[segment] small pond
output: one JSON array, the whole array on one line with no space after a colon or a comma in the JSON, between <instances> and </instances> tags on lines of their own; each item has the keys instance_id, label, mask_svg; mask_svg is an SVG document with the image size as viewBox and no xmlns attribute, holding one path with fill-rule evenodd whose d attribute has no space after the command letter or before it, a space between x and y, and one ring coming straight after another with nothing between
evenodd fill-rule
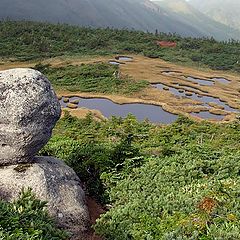
<instances>
[{"instance_id":1,"label":"small pond","mask_svg":"<svg viewBox=\"0 0 240 240\"><path fill-rule=\"evenodd\" d=\"M161 123L168 124L174 122L177 118L178 116L165 111L159 106L152 105L146 104L130 103L132 104L122 104L124 105L117 104L107 99L99 98L88 98L71 97L69 102L76 100L80 100L78 104L78 108L84 107L90 109L95 109L100 111L104 116L108 118L112 116L125 117L130 113L131 113L136 116L137 119L140 120L149 119L149 121L156 123ZM62 107L67 107L67 103L64 103L62 98L60 101L60 103Z\"/></svg>"},{"instance_id":2,"label":"small pond","mask_svg":"<svg viewBox=\"0 0 240 240\"><path fill-rule=\"evenodd\" d=\"M180 74L183 72L177 71L162 71L161 73L165 75L172 75L176 74Z\"/></svg>"},{"instance_id":3,"label":"small pond","mask_svg":"<svg viewBox=\"0 0 240 240\"><path fill-rule=\"evenodd\" d=\"M227 79L219 77L214 77L216 78L210 78L210 80L216 81L221 83L224 84L229 84L231 81Z\"/></svg>"},{"instance_id":4,"label":"small pond","mask_svg":"<svg viewBox=\"0 0 240 240\"><path fill-rule=\"evenodd\" d=\"M180 85L179 83L173 83L174 85L185 89L189 91L196 91L204 93L207 93L207 91L200 90L197 88L192 87L184 85Z\"/></svg>"},{"instance_id":5,"label":"small pond","mask_svg":"<svg viewBox=\"0 0 240 240\"><path fill-rule=\"evenodd\" d=\"M117 60L122 61L131 61L134 59L132 57L124 56L120 56L116 57Z\"/></svg>"},{"instance_id":6,"label":"small pond","mask_svg":"<svg viewBox=\"0 0 240 240\"><path fill-rule=\"evenodd\" d=\"M206 86L213 86L215 82L214 81L202 79L189 76L187 77L184 76L185 79L190 81L195 82L201 85Z\"/></svg>"},{"instance_id":7,"label":"small pond","mask_svg":"<svg viewBox=\"0 0 240 240\"><path fill-rule=\"evenodd\" d=\"M199 113L191 113L192 116L196 116L202 118L202 119L206 119L211 120L209 119L216 120L223 120L224 116L220 115L218 115L211 113L208 111L202 111Z\"/></svg>"},{"instance_id":8,"label":"small pond","mask_svg":"<svg viewBox=\"0 0 240 240\"><path fill-rule=\"evenodd\" d=\"M225 111L232 112L238 112L238 109L233 108L228 105L224 102L223 102L218 98L213 97L209 96L205 96L191 92L192 95L191 96L187 95L187 92L185 91L182 92L181 90L176 88L172 87L168 87L167 85L161 84L152 84L152 86L157 88L161 90L164 90L164 88L168 88L171 93L177 96L190 98L191 99L199 101L204 103L205 106L209 106L208 103L215 103L220 106L223 106ZM190 86L189 88L191 88ZM178 91L180 90L180 92Z\"/></svg>"},{"instance_id":9,"label":"small pond","mask_svg":"<svg viewBox=\"0 0 240 240\"><path fill-rule=\"evenodd\" d=\"M120 65L120 63L115 61L109 61L109 64L116 65Z\"/></svg>"},{"instance_id":10,"label":"small pond","mask_svg":"<svg viewBox=\"0 0 240 240\"><path fill-rule=\"evenodd\" d=\"M173 94L178 96L182 97L186 96L185 90L184 92L179 92L179 89L172 87L170 87L166 85L159 83L157 84L152 84L152 86L160 90L164 90L169 91Z\"/></svg>"},{"instance_id":11,"label":"small pond","mask_svg":"<svg viewBox=\"0 0 240 240\"><path fill-rule=\"evenodd\" d=\"M189 80L200 84L201 85L211 86L214 85L215 82L219 82L223 84L229 84L231 81L225 78L221 77L216 77L205 79L201 79L196 77L188 76L189 77L183 76L186 80ZM163 71L162 74L167 75L173 75L178 74L183 72L178 71L174 71L170 70L168 71Z\"/></svg>"}]
</instances>

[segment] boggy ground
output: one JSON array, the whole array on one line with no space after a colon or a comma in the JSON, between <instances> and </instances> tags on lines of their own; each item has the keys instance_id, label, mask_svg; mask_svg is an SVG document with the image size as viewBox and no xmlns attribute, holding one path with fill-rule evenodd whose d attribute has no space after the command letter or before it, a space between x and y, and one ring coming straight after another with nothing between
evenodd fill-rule
<instances>
[{"instance_id":1,"label":"boggy ground","mask_svg":"<svg viewBox=\"0 0 240 240\"><path fill-rule=\"evenodd\" d=\"M133 61L118 61L120 64L120 71L122 76L128 75L136 81L145 80L152 84L159 83L178 89L183 89L186 87L194 88L186 91L188 92L197 93L203 96L209 96L217 98L226 103L233 108L240 109L240 76L236 74L220 71L214 71L207 69L198 69L190 67L177 65L158 59L153 59L138 55L131 55ZM189 113L195 112L196 113L209 110L207 106L202 105L202 101L193 100L190 98L180 97L173 94L167 90L160 90L150 86L140 92L134 93L129 96L125 96L97 93L70 92L63 89L57 89L58 96L77 96L85 98L92 98L97 97L102 98L106 98L120 104L129 103L142 103L158 105L168 112L189 116ZM43 64L50 64L54 67L57 67L69 65L78 65L84 63L90 63L107 62L111 60L115 60L115 56L111 56L97 57L99 56L70 57L61 57L49 59L42 61ZM203 79L207 79L217 77L222 77L231 81L227 84L223 84L217 81L216 80L214 86L205 86L194 83L185 79L188 76ZM18 67L34 67L39 62L7 62L0 65L0 70ZM210 112L221 115L225 115L223 121L230 121L236 117L236 113L225 112L217 105L211 104L211 108ZM87 112L86 109L69 110L74 115L80 117L85 116ZM173 71L174 73L166 76L165 71ZM103 117L97 112L93 113L100 119ZM199 120L199 118L192 115L191 117Z\"/></svg>"},{"instance_id":2,"label":"boggy ground","mask_svg":"<svg viewBox=\"0 0 240 240\"><path fill-rule=\"evenodd\" d=\"M122 76L127 75L131 77L136 81L145 80L152 84L157 83L162 83L168 86L178 89L186 89L185 87L189 87L194 88L191 90L187 89L188 93L196 93L203 96L209 96L217 98L234 108L239 109L240 107L240 77L232 73L228 73L221 71L214 71L207 69L204 70L187 67L169 63L159 59L152 59L137 55L130 55L134 59L131 61L120 61L118 60ZM185 98L179 97L166 90L162 91L155 88L150 85L148 88L140 92L132 94L131 96L124 96L100 94L78 93L74 94L63 90L58 91L59 94L65 96L71 96L73 95L85 98L88 97L101 97L109 99L116 103L124 104L125 103L141 103L152 104L161 106L165 110L177 114L189 115L189 113L209 110L208 106L203 106L201 101L193 100L190 98ZM216 80L214 86L203 86L187 80L185 80L184 76L191 76L202 79L208 79L216 77L216 78L221 77L231 81L227 84L223 84L217 81ZM228 121L235 118L236 114L227 112L222 110L221 107L215 104L210 104L211 108L210 112L216 114L225 116L223 121ZM85 59L81 62L91 62L115 60L113 55L112 59L108 57L104 58L100 58L90 61ZM174 71L174 74L168 75L164 74L165 71ZM72 61L71 64L80 64L76 61ZM196 119L198 117L190 116Z\"/></svg>"},{"instance_id":3,"label":"boggy ground","mask_svg":"<svg viewBox=\"0 0 240 240\"><path fill-rule=\"evenodd\" d=\"M180 89L184 89L184 87L190 87L195 89L186 92L193 92L203 96L209 96L218 98L232 107L238 109L240 108L240 76L232 73L228 73L221 71L214 71L207 69L204 70L187 67L169 63L159 59L151 59L141 56L134 56L133 61L120 65L122 73L130 75L136 80L140 79L149 81L151 83L162 83L168 86ZM176 96L167 91L160 91L157 89L151 88L146 90L147 93L143 93L142 98L149 98L155 101L162 101L162 95L164 95L164 101L170 108L174 107L176 111L187 113L192 112L197 112L201 110L207 110L207 107L203 107L197 104L201 103L201 102ZM214 86L207 86L199 85L184 78L190 76L201 79L207 79L222 77L231 81L227 84L223 84L217 81L216 80ZM164 74L165 71L173 71L173 74L169 75ZM229 119L232 114L228 114L225 119ZM218 106L214 106L217 113Z\"/></svg>"}]
</instances>

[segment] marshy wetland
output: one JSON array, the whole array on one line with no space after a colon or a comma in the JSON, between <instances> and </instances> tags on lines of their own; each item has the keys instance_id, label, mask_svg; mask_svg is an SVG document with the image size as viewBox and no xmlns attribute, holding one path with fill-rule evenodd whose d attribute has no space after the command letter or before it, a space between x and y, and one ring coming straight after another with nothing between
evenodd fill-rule
<instances>
[{"instance_id":1,"label":"marshy wetland","mask_svg":"<svg viewBox=\"0 0 240 240\"><path fill-rule=\"evenodd\" d=\"M130 113L134 115L140 121L147 119L152 122L157 123L161 123L168 124L173 122L177 119L177 115L168 112L163 110L160 106L153 105L140 103L136 103L118 104L110 100L102 98L82 98L74 96L76 97L64 98L64 97L60 99L60 103L63 108L68 108L72 109L81 108L86 108L92 110L99 110L103 115L103 116L108 118L112 116L122 117L126 117Z\"/></svg>"},{"instance_id":2,"label":"marshy wetland","mask_svg":"<svg viewBox=\"0 0 240 240\"><path fill-rule=\"evenodd\" d=\"M100 111L103 117L119 116L124 117L131 113L136 116L138 120L148 119L153 122L158 123L171 123L181 114L199 120L204 119L212 121L230 121L236 117L240 110L240 77L232 73L199 69L176 65L159 59L153 59L137 55L125 56L88 57L76 58L67 57L63 58L59 57L45 60L41 62L42 66L52 66L46 74L52 82L59 96L60 102L63 108L67 108L70 112L79 111ZM1 65L0 69L7 69L13 67L35 67L38 62L9 62ZM113 68L109 70L106 67L107 64ZM91 76L91 67L95 72ZM77 76L73 71L80 72ZM70 101L64 102L64 98ZM83 79L79 80L80 75ZM56 82L60 83L55 86Z\"/></svg>"}]
</instances>

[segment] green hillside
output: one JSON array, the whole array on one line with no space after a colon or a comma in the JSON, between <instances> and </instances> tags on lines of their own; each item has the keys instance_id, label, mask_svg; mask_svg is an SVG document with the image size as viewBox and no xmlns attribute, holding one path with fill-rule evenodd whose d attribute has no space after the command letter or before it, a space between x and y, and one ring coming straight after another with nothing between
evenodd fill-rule
<instances>
[{"instance_id":1,"label":"green hillside","mask_svg":"<svg viewBox=\"0 0 240 240\"><path fill-rule=\"evenodd\" d=\"M142 54L149 57L156 58L161 58L167 61L198 66L205 66L216 69L240 71L240 43L236 41L223 42L219 42L213 39L203 38L183 38L178 35L159 33L154 34L137 31L106 29L100 29L84 28L65 25L54 25L41 23L27 22L22 22L2 21L0 24L0 56L4 59L14 59L23 61L65 55L101 55L125 53L133 53ZM165 48L159 47L155 42L161 40L173 41L177 43L177 48Z\"/></svg>"},{"instance_id":2,"label":"green hillside","mask_svg":"<svg viewBox=\"0 0 240 240\"><path fill-rule=\"evenodd\" d=\"M148 0L123 0L119 1L107 0L67 0L43 0L39 1L35 0L1 0L0 5L0 19L25 20L38 21L56 23L64 23L73 25L97 27L108 27L133 29L153 32L157 29L164 32L177 32L180 34L191 36L202 36L196 25L193 27L185 23L178 22L172 16L168 16L166 12L161 10L150 1Z\"/></svg>"},{"instance_id":3,"label":"green hillside","mask_svg":"<svg viewBox=\"0 0 240 240\"><path fill-rule=\"evenodd\" d=\"M105 211L93 226L96 233L106 240L229 240L240 239L240 118L237 114L231 121L213 123L206 121L196 121L180 116L174 123L167 125L153 124L149 120L139 121L130 113L126 118L116 117L96 119L93 112L82 119L71 116L71 112L63 111L63 117L59 120L47 145L40 151L38 155L53 156L61 159L74 169L83 184L86 195L102 206ZM184 38L178 35L161 33L146 33L141 31L93 28L22 21L0 21L0 64L12 66L19 64L25 66L31 65L45 74L57 90L77 90L85 93L105 93L115 95L132 94L136 91L146 90L149 84L145 81L136 81L127 75L120 78L116 77L119 67L96 60L102 56L111 56L137 54L190 66L232 71L234 76L233 87L221 84L222 89L228 88L229 95L236 94L238 81L237 75L240 71L240 43L236 41L220 42L212 38ZM46 203L37 200L31 191L21 193L18 200L12 203L0 202L0 240L52 240L69 239L68 234L58 228L45 210ZM66 61L65 65L48 65L47 59L62 56ZM160 47L156 41L171 41L176 43L176 48ZM67 63L67 59L80 59L79 64L72 65ZM81 62L85 55L88 59L99 62ZM161 67L157 71L161 77ZM130 66L133 62L124 66Z\"/></svg>"},{"instance_id":4,"label":"green hillside","mask_svg":"<svg viewBox=\"0 0 240 240\"><path fill-rule=\"evenodd\" d=\"M140 123L132 115L125 119L113 118L107 121L97 122L90 115L85 119L80 120L67 115L58 124L54 132L54 136L42 152L45 155L53 155L65 160L78 173L82 180L87 185L88 193L103 203L107 203L111 206L108 212L102 215L95 227L98 233L110 240L175 239L240 239L240 204L239 193L240 179L239 175L240 153L240 122L236 121L230 124L213 124L205 122L197 123L181 117L175 123L165 127L153 125L146 121Z\"/></svg>"},{"instance_id":5,"label":"green hillside","mask_svg":"<svg viewBox=\"0 0 240 240\"><path fill-rule=\"evenodd\" d=\"M113 0L50 0L43 0L39 1L35 0L0 0L0 19L23 20L57 23L62 23L81 26L102 27L106 27L122 29L132 29L153 32L157 29L158 31L168 33L176 33L185 36L199 37L206 36L210 37L212 36L220 40L236 39L240 39L240 31L234 30L218 22L208 19L207 23L207 27L203 24L198 24L202 21L204 22L207 17L203 14L198 16L201 18L197 21L187 21L178 14L170 9L167 9L149 0L123 0L119 1Z\"/></svg>"}]
</instances>

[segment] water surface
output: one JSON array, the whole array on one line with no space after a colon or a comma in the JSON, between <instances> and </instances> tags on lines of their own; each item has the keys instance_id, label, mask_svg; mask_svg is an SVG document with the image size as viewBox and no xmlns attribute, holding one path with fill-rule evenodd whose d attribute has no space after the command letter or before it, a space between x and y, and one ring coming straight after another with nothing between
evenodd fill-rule
<instances>
[{"instance_id":1,"label":"water surface","mask_svg":"<svg viewBox=\"0 0 240 240\"><path fill-rule=\"evenodd\" d=\"M189 76L188 77L184 77L185 79L190 81L195 82L201 85L206 86L212 86L214 85L214 81L202 79Z\"/></svg>"},{"instance_id":2,"label":"water surface","mask_svg":"<svg viewBox=\"0 0 240 240\"><path fill-rule=\"evenodd\" d=\"M124 105L117 104L107 99L99 98L88 98L71 97L69 102L76 100L80 100L78 106L79 108L84 107L90 109L95 109L100 111L104 116L108 118L112 116L125 117L130 113L136 116L137 119L141 121L145 119L149 119L149 121L156 123L161 123L168 124L174 122L177 118L178 116L171 113L165 111L159 106L152 105L148 104L135 103L127 104L122 104ZM62 107L67 107L67 103L63 103L63 98L60 102L60 103Z\"/></svg>"},{"instance_id":3,"label":"water surface","mask_svg":"<svg viewBox=\"0 0 240 240\"><path fill-rule=\"evenodd\" d=\"M161 73L165 75L174 75L179 73L183 73L179 71L172 71L168 70L170 71L162 71Z\"/></svg>"},{"instance_id":4,"label":"water surface","mask_svg":"<svg viewBox=\"0 0 240 240\"><path fill-rule=\"evenodd\" d=\"M202 102L205 106L209 106L208 104L211 102L223 107L224 107L224 110L230 112L239 112L239 110L231 107L227 104L219 99L214 97L201 95L193 92L191 92L191 96L187 95L188 91L183 91L183 92L179 89L162 84L158 83L160 84L152 84L152 86L162 90L167 87L171 93L177 96L184 97L185 97ZM189 88L191 88L190 86ZM166 89L165 91L167 91Z\"/></svg>"},{"instance_id":5,"label":"water surface","mask_svg":"<svg viewBox=\"0 0 240 240\"><path fill-rule=\"evenodd\" d=\"M227 79L219 77L214 77L216 78L210 78L211 80L219 82L223 84L229 84L231 81Z\"/></svg>"},{"instance_id":6,"label":"water surface","mask_svg":"<svg viewBox=\"0 0 240 240\"><path fill-rule=\"evenodd\" d=\"M115 61L109 61L109 64L116 65L120 65L120 63Z\"/></svg>"},{"instance_id":7,"label":"water surface","mask_svg":"<svg viewBox=\"0 0 240 240\"><path fill-rule=\"evenodd\" d=\"M116 57L117 60L124 61L131 61L134 59L132 57L124 56L120 56Z\"/></svg>"},{"instance_id":8,"label":"water surface","mask_svg":"<svg viewBox=\"0 0 240 240\"><path fill-rule=\"evenodd\" d=\"M199 113L191 113L192 116L196 116L202 118L202 119L206 119L211 120L209 119L214 120L223 120L224 116L220 115L218 115L211 113L208 111L202 111Z\"/></svg>"}]
</instances>

